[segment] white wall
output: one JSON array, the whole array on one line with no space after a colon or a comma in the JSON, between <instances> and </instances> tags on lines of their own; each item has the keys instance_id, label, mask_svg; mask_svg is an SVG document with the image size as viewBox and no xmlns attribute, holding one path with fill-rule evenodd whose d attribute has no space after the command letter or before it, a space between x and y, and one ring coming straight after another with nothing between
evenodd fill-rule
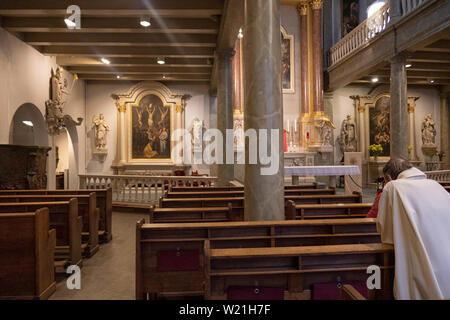
<instances>
[{"instance_id":1,"label":"white wall","mask_svg":"<svg viewBox=\"0 0 450 320\"><path fill-rule=\"evenodd\" d=\"M437 132L436 141L439 151L440 149L440 101L438 89L430 86L426 87L409 86L407 94L410 97L416 96L421 98L416 101L415 118L415 127L417 154L418 158L422 161L424 161L424 156L421 150L422 145L421 132L421 125L423 120L428 113L431 113L436 123ZM370 87L366 86L347 86L333 92L333 117L336 128L333 132L336 140L339 136L342 122L349 113L356 122L354 111L354 106L353 101L349 96L356 95L367 95L370 91ZM339 144L335 141L335 163L337 163L343 158L339 148Z\"/></svg>"},{"instance_id":2,"label":"white wall","mask_svg":"<svg viewBox=\"0 0 450 320\"><path fill-rule=\"evenodd\" d=\"M300 68L300 20L299 14L297 10L294 6L280 6L280 14L281 24L285 29L288 35L294 35L294 83L295 93L283 93L283 109L284 123L287 120L293 120L298 118L300 114L300 79L301 75Z\"/></svg>"},{"instance_id":3,"label":"white wall","mask_svg":"<svg viewBox=\"0 0 450 320\"><path fill-rule=\"evenodd\" d=\"M30 103L36 106L44 118L45 114L45 101L50 98L50 79L57 66L54 58L45 56L40 53L32 47L0 28L0 97L0 108L2 115L0 118L0 143L8 144L11 130L12 120L17 109L24 104ZM75 83L72 93L67 101L64 109L65 113L70 115L76 120L77 117L85 118L85 82L80 80ZM74 143L73 156L76 159L74 163L72 173L74 176L73 183L77 182L76 177L78 173L77 167L81 167L83 173L84 165L80 165L80 160L84 161L85 146L84 140L79 137L84 137L85 133L84 126L79 126L76 130L72 130L71 137ZM70 89L73 79L73 75L68 72L64 72L64 76L67 80ZM54 157L50 156L48 161L54 161ZM49 136L48 143L50 146L52 140Z\"/></svg>"}]
</instances>

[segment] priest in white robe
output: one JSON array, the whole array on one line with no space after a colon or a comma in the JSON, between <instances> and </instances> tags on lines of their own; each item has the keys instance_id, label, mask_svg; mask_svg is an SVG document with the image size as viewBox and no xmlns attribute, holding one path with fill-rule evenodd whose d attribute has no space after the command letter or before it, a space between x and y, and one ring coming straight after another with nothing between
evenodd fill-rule
<instances>
[{"instance_id":1,"label":"priest in white robe","mask_svg":"<svg viewBox=\"0 0 450 320\"><path fill-rule=\"evenodd\" d=\"M441 299L450 298L450 194L436 181L427 179L425 173L411 166L407 160L397 158L389 161L383 169L386 183L380 200L377 224L383 243L393 244L395 251L395 264L394 297L398 299Z\"/></svg>"}]
</instances>

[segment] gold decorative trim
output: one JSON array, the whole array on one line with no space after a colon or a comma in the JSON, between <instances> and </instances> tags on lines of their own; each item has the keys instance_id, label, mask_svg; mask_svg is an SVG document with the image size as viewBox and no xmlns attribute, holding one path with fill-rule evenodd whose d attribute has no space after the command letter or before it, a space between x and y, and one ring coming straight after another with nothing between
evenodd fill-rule
<instances>
[{"instance_id":1,"label":"gold decorative trim","mask_svg":"<svg viewBox=\"0 0 450 320\"><path fill-rule=\"evenodd\" d=\"M236 109L233 111L234 115L243 115L243 114L242 110L238 109Z\"/></svg>"},{"instance_id":2,"label":"gold decorative trim","mask_svg":"<svg viewBox=\"0 0 450 320\"><path fill-rule=\"evenodd\" d=\"M415 111L415 107L413 106L409 106L408 109L409 114L410 113L414 113Z\"/></svg>"},{"instance_id":3,"label":"gold decorative trim","mask_svg":"<svg viewBox=\"0 0 450 320\"><path fill-rule=\"evenodd\" d=\"M298 12L299 10L300 15L307 15L309 4L308 0L303 0L305 1L300 1L297 7Z\"/></svg>"},{"instance_id":4,"label":"gold decorative trim","mask_svg":"<svg viewBox=\"0 0 450 320\"><path fill-rule=\"evenodd\" d=\"M320 10L322 8L323 4L323 0L311 0L311 5L313 10Z\"/></svg>"},{"instance_id":5,"label":"gold decorative trim","mask_svg":"<svg viewBox=\"0 0 450 320\"><path fill-rule=\"evenodd\" d=\"M126 112L127 107L125 106L127 105L121 105L117 106L118 111L121 112Z\"/></svg>"},{"instance_id":6,"label":"gold decorative trim","mask_svg":"<svg viewBox=\"0 0 450 320\"><path fill-rule=\"evenodd\" d=\"M359 106L358 109L359 113L363 113L365 110L365 106Z\"/></svg>"},{"instance_id":7,"label":"gold decorative trim","mask_svg":"<svg viewBox=\"0 0 450 320\"><path fill-rule=\"evenodd\" d=\"M175 106L176 112L177 113L178 113L182 112L184 108L182 107L184 106L178 105Z\"/></svg>"}]
</instances>

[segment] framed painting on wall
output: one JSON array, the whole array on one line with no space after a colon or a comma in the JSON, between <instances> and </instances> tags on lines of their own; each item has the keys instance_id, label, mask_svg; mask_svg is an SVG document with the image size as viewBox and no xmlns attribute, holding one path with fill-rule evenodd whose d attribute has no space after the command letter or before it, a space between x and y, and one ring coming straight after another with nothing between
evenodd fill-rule
<instances>
[{"instance_id":1,"label":"framed painting on wall","mask_svg":"<svg viewBox=\"0 0 450 320\"><path fill-rule=\"evenodd\" d=\"M132 106L131 113L131 160L158 160L171 158L171 109L170 105L165 105L160 97L154 94L147 94L137 104Z\"/></svg>"},{"instance_id":2,"label":"framed painting on wall","mask_svg":"<svg viewBox=\"0 0 450 320\"><path fill-rule=\"evenodd\" d=\"M282 78L282 85L283 93L295 93L294 84L294 79L295 75L294 70L294 39L293 35L288 35L283 27L281 27L281 38L282 46L281 50L282 66L282 72L281 70Z\"/></svg>"},{"instance_id":3,"label":"framed painting on wall","mask_svg":"<svg viewBox=\"0 0 450 320\"><path fill-rule=\"evenodd\" d=\"M342 0L342 24L341 28L342 32L342 37L349 33L359 25L359 0Z\"/></svg>"},{"instance_id":4,"label":"framed painting on wall","mask_svg":"<svg viewBox=\"0 0 450 320\"><path fill-rule=\"evenodd\" d=\"M390 156L390 95L381 95L375 102L373 106L369 110L370 145L375 144L379 144L383 147L383 151L380 156Z\"/></svg>"}]
</instances>

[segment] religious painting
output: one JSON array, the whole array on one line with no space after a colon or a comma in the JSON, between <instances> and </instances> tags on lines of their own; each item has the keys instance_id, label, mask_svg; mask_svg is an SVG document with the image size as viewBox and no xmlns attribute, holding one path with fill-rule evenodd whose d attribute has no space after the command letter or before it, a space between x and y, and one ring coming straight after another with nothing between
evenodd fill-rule
<instances>
[{"instance_id":1,"label":"religious painting","mask_svg":"<svg viewBox=\"0 0 450 320\"><path fill-rule=\"evenodd\" d=\"M370 125L370 144L379 144L383 147L383 151L380 156L390 156L390 96L384 95L377 99L373 107L371 107L369 111Z\"/></svg>"},{"instance_id":2,"label":"religious painting","mask_svg":"<svg viewBox=\"0 0 450 320\"><path fill-rule=\"evenodd\" d=\"M131 151L132 159L171 159L171 147L170 143L171 129L170 125L171 113L171 109L169 105L164 105L163 101L156 95L152 94L148 94L141 99L137 105L132 106L131 115L131 141L132 149Z\"/></svg>"},{"instance_id":3,"label":"religious painting","mask_svg":"<svg viewBox=\"0 0 450 320\"><path fill-rule=\"evenodd\" d=\"M359 25L359 0L342 0L342 37L349 33Z\"/></svg>"},{"instance_id":4,"label":"religious painting","mask_svg":"<svg viewBox=\"0 0 450 320\"><path fill-rule=\"evenodd\" d=\"M282 46L281 51L282 65L282 69L281 73L282 77L282 83L283 93L295 93L294 86L294 40L293 35L287 35L285 30L281 27L281 38Z\"/></svg>"}]
</instances>

